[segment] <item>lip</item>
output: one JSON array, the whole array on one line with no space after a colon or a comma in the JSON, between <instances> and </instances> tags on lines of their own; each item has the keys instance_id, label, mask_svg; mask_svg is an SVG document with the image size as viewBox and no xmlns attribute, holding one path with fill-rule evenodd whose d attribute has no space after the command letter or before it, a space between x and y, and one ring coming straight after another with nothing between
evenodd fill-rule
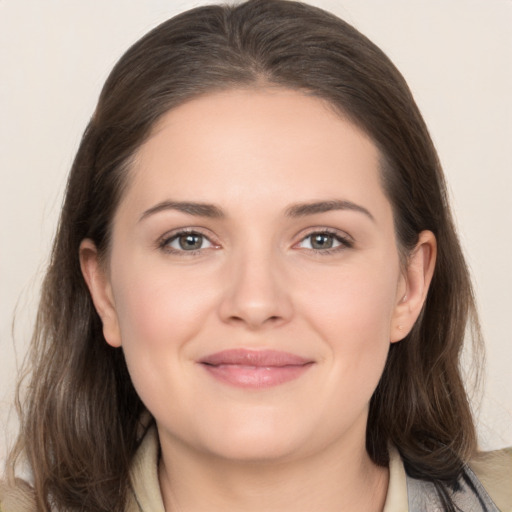
<instances>
[{"instance_id":1,"label":"lip","mask_svg":"<svg viewBox=\"0 0 512 512\"><path fill-rule=\"evenodd\" d=\"M198 363L212 376L218 380L237 387L261 389L276 386L296 379L303 375L315 362L292 353L272 350L261 350L231 349L211 354L199 360Z\"/></svg>"}]
</instances>

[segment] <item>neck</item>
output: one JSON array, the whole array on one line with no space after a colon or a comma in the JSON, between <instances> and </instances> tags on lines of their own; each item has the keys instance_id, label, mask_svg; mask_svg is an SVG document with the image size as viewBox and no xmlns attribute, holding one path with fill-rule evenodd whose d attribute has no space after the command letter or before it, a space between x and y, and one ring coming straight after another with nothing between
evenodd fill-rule
<instances>
[{"instance_id":1,"label":"neck","mask_svg":"<svg viewBox=\"0 0 512 512\"><path fill-rule=\"evenodd\" d=\"M276 511L319 510L327 512L352 512L364 510L370 512L382 512L385 501L389 477L387 468L377 467L369 458L363 444L355 447L328 446L323 452L293 460L251 461L228 460L211 454L198 453L186 446L167 442L161 435L162 455L159 470L159 477L165 508L169 512L184 512L202 510L230 512Z\"/></svg>"}]
</instances>

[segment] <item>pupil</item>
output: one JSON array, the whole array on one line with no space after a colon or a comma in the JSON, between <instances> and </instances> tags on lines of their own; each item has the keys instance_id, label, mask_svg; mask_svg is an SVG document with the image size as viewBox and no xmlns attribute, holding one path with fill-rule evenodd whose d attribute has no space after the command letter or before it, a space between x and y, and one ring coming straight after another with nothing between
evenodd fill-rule
<instances>
[{"instance_id":1,"label":"pupil","mask_svg":"<svg viewBox=\"0 0 512 512\"><path fill-rule=\"evenodd\" d=\"M322 234L318 234L313 236L312 243L312 247L315 249L325 249L332 248L333 242L333 237L330 235Z\"/></svg>"},{"instance_id":2,"label":"pupil","mask_svg":"<svg viewBox=\"0 0 512 512\"><path fill-rule=\"evenodd\" d=\"M180 236L179 240L179 244L182 250L192 250L199 249L202 244L202 236L195 234L189 234Z\"/></svg>"}]
</instances>

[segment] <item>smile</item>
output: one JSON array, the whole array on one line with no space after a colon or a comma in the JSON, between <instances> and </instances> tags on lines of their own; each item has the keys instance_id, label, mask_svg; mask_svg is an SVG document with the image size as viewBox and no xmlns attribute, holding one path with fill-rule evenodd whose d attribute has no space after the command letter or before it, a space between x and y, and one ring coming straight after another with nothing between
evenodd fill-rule
<instances>
[{"instance_id":1,"label":"smile","mask_svg":"<svg viewBox=\"0 0 512 512\"><path fill-rule=\"evenodd\" d=\"M211 376L225 383L238 387L259 389L276 386L298 378L306 372L313 365L315 361L305 359L297 355L285 352L270 350L260 350L232 349L208 355L199 362Z\"/></svg>"}]
</instances>

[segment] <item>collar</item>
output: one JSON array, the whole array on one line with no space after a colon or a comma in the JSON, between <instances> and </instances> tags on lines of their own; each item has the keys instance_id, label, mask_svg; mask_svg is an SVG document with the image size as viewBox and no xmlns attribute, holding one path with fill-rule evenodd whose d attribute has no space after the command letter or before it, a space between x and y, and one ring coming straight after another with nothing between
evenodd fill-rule
<instances>
[{"instance_id":1,"label":"collar","mask_svg":"<svg viewBox=\"0 0 512 512\"><path fill-rule=\"evenodd\" d=\"M126 512L165 512L165 510L160 489L158 474L159 446L157 431L153 424L146 433L135 455L130 471L131 493L129 493L128 504Z\"/></svg>"},{"instance_id":2,"label":"collar","mask_svg":"<svg viewBox=\"0 0 512 512\"><path fill-rule=\"evenodd\" d=\"M158 472L159 444L156 429L153 425L145 435L135 455L130 471L131 489L127 512L165 512L159 485ZM390 448L390 475L387 495L383 512L409 512L407 500L407 479L403 464L396 449Z\"/></svg>"},{"instance_id":3,"label":"collar","mask_svg":"<svg viewBox=\"0 0 512 512\"><path fill-rule=\"evenodd\" d=\"M152 426L145 435L140 446L135 455L130 472L131 487L132 491L128 499L127 512L165 512L159 484L158 473L159 445L156 427ZM414 479L407 476L400 456L396 448L390 446L389 481L387 495L383 512L431 512L443 510L442 504L438 501L437 492L430 482ZM460 510L480 512L500 512L498 508L486 491L471 468L466 466L451 497ZM501 497L509 504L502 510L511 510L508 499Z\"/></svg>"}]
</instances>

